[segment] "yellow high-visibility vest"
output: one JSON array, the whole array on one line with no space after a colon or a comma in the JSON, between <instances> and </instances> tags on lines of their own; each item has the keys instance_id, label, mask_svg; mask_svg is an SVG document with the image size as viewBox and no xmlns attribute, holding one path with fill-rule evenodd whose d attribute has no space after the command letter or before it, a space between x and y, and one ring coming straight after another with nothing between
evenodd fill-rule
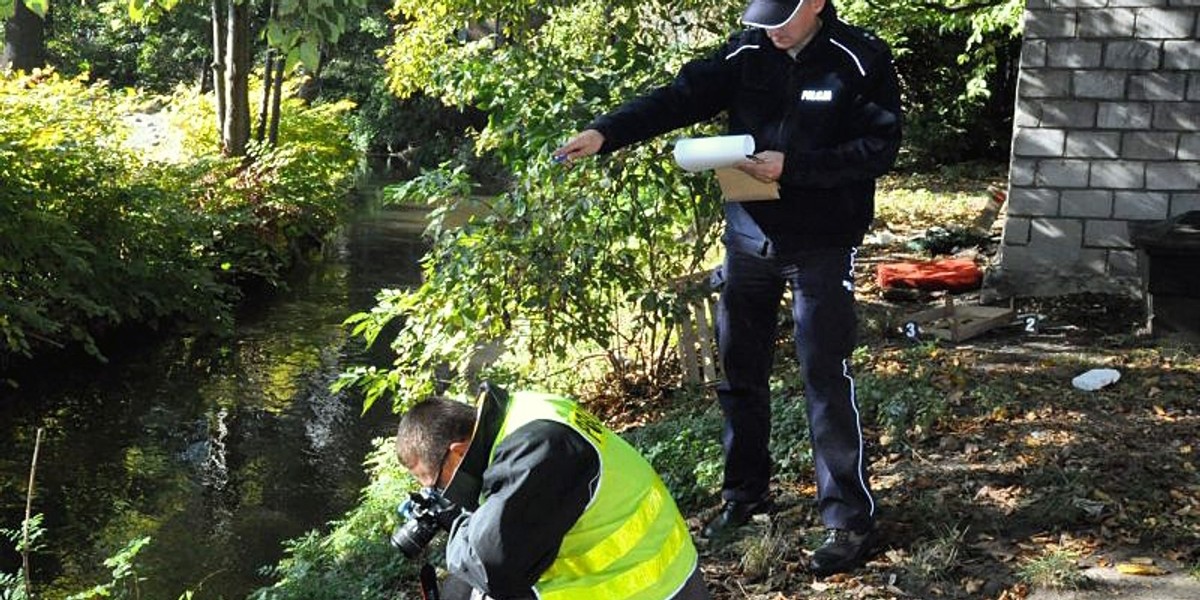
<instances>
[{"instance_id":1,"label":"yellow high-visibility vest","mask_svg":"<svg viewBox=\"0 0 1200 600\"><path fill-rule=\"evenodd\" d=\"M576 403L560 396L531 392L516 392L511 395L508 409L491 451L510 433L531 421L548 420L569 426L583 436L598 451L600 466L599 482L586 509L566 535L555 560L534 585L540 600L665 600L674 596L684 585L696 567L698 556L685 523L668 491L649 463L631 446Z\"/></svg>"}]
</instances>

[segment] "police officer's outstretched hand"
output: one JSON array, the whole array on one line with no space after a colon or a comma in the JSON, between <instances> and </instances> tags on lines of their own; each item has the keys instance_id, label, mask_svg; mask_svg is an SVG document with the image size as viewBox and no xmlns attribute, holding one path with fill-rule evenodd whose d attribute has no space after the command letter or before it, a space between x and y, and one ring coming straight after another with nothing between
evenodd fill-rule
<instances>
[{"instance_id":1,"label":"police officer's outstretched hand","mask_svg":"<svg viewBox=\"0 0 1200 600\"><path fill-rule=\"evenodd\" d=\"M554 152L555 160L568 165L575 160L596 154L602 146L605 140L604 135L595 129L588 129L578 133Z\"/></svg>"}]
</instances>

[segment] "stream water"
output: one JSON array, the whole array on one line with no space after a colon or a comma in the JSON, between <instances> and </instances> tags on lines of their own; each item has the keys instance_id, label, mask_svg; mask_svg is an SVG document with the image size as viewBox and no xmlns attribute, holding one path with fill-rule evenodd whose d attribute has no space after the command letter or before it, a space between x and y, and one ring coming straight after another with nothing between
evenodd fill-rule
<instances>
[{"instance_id":1,"label":"stream water","mask_svg":"<svg viewBox=\"0 0 1200 600\"><path fill-rule=\"evenodd\" d=\"M33 512L44 514L43 550L32 553L32 575L46 598L60 598L109 579L103 561L132 540L148 535L152 540L137 557L141 599L174 600L190 588L197 599L240 598L269 581L258 572L282 557L282 542L333 520L354 505L367 478L361 463L374 438L389 435L395 419L383 404L361 416L361 399L348 393L331 394L330 384L347 365L389 362L378 350L369 352L340 324L351 313L371 308L378 289L418 284L423 213L379 207L377 181L368 181L354 196L358 209L322 260L296 273L287 290L246 308L232 337L215 342L180 339L135 344L112 353L108 365L83 364L25 382L16 390L0 387L0 527L19 530L25 509L27 483L37 428L45 429L37 464ZM0 572L15 573L20 561L9 540L0 538Z\"/></svg>"}]
</instances>

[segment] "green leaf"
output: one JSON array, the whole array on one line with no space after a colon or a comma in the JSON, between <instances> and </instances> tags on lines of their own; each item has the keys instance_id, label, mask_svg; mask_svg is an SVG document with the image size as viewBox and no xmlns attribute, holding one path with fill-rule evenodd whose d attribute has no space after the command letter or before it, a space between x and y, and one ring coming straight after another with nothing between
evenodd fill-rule
<instances>
[{"instance_id":1,"label":"green leaf","mask_svg":"<svg viewBox=\"0 0 1200 600\"><path fill-rule=\"evenodd\" d=\"M268 25L266 35L268 44L277 48L283 48L282 43L284 40L284 36L282 26L276 21L271 21Z\"/></svg>"},{"instance_id":2,"label":"green leaf","mask_svg":"<svg viewBox=\"0 0 1200 600\"><path fill-rule=\"evenodd\" d=\"M297 64L300 64L299 47L291 47L286 56L285 63L285 72L290 72L294 70Z\"/></svg>"},{"instance_id":3,"label":"green leaf","mask_svg":"<svg viewBox=\"0 0 1200 600\"><path fill-rule=\"evenodd\" d=\"M308 69L313 70L317 68L319 61L319 53L317 44L310 40L304 40L299 47L299 58L302 64Z\"/></svg>"},{"instance_id":4,"label":"green leaf","mask_svg":"<svg viewBox=\"0 0 1200 600\"><path fill-rule=\"evenodd\" d=\"M290 50L294 50L301 38L301 32L293 30L285 32L285 38L281 46L281 49Z\"/></svg>"},{"instance_id":5,"label":"green leaf","mask_svg":"<svg viewBox=\"0 0 1200 600\"><path fill-rule=\"evenodd\" d=\"M147 11L147 5L146 0L129 0L128 9L128 13L133 21L140 22L145 20Z\"/></svg>"},{"instance_id":6,"label":"green leaf","mask_svg":"<svg viewBox=\"0 0 1200 600\"><path fill-rule=\"evenodd\" d=\"M25 4L29 9L40 17L45 18L46 15L49 9L49 0L25 0Z\"/></svg>"}]
</instances>

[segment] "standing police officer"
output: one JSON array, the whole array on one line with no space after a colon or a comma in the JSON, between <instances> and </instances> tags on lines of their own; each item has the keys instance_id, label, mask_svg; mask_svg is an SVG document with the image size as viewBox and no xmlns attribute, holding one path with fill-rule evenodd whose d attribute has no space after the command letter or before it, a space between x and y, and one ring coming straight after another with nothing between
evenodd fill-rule
<instances>
[{"instance_id":1,"label":"standing police officer","mask_svg":"<svg viewBox=\"0 0 1200 600\"><path fill-rule=\"evenodd\" d=\"M777 325L777 311L785 285L791 289L796 351L803 370L820 512L829 534L814 554L810 568L820 576L857 567L871 550L876 508L868 482L867 461L849 361L855 342L856 321L853 276L854 254L873 218L875 179L890 169L899 151L901 132L900 94L890 52L885 42L838 19L832 0L752 0L742 19L750 28L731 37L715 54L684 65L673 82L632 100L594 121L555 152L566 162L618 148L727 113L729 134L752 134L759 152L737 167L758 179L780 184L778 201L725 202L724 273L717 323L724 379L717 392L725 417L723 440L725 463L722 512L704 528L707 537L719 537L768 509L770 405L769 383Z\"/></svg>"}]
</instances>

